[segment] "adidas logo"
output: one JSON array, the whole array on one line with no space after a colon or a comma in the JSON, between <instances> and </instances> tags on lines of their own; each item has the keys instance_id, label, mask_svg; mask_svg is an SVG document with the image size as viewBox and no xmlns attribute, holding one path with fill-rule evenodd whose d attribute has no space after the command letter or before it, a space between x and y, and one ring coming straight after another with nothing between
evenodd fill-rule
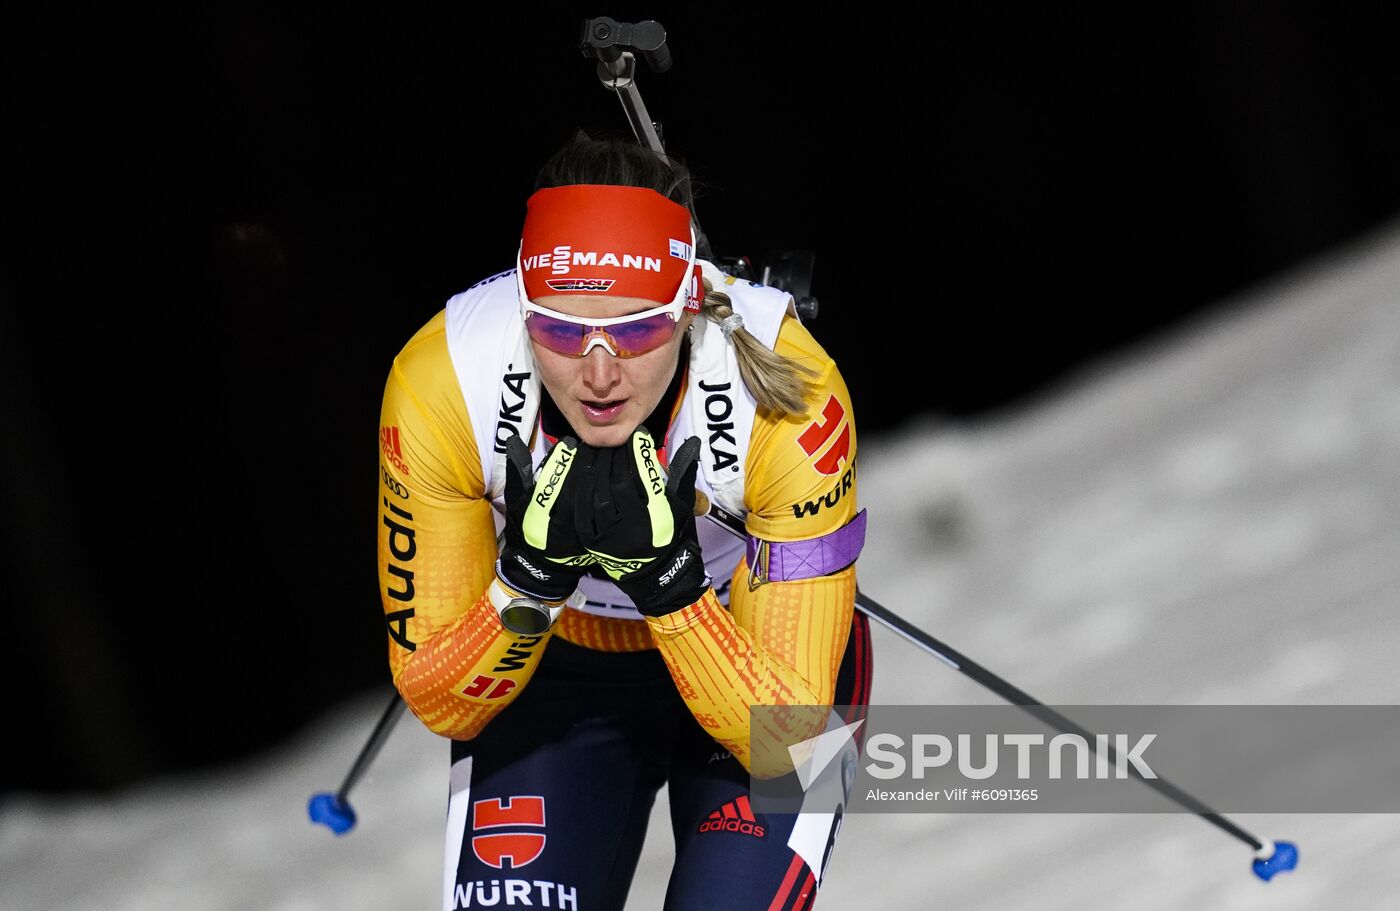
<instances>
[{"instance_id":1,"label":"adidas logo","mask_svg":"<svg viewBox=\"0 0 1400 911\"><path fill-rule=\"evenodd\" d=\"M400 428L396 425L380 427L380 439L381 449L386 461L402 474L406 476L410 474L408 466L404 458L400 440Z\"/></svg>"},{"instance_id":2,"label":"adidas logo","mask_svg":"<svg viewBox=\"0 0 1400 911\"><path fill-rule=\"evenodd\" d=\"M763 839L766 831L763 825L759 824L752 813L747 794L724 804L699 825L698 832L737 832Z\"/></svg>"}]
</instances>

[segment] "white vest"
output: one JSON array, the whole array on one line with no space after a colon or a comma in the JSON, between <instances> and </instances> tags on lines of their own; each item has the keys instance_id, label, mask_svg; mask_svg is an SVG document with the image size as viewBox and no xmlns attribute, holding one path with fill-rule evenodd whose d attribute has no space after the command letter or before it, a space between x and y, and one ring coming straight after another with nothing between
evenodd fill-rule
<instances>
[{"instance_id":1,"label":"white vest","mask_svg":"<svg viewBox=\"0 0 1400 911\"><path fill-rule=\"evenodd\" d=\"M445 307L448 351L468 410L487 490L493 502L498 533L504 522L505 442L514 433L528 440L537 422L540 403L540 383L521 315L513 269L493 275L450 299ZM742 382L732 344L715 324L697 316L691 336L689 372L681 406L666 433L666 452L674 452L689 436L698 436L702 444L696 487L733 514L744 515L744 469L756 408L755 399ZM740 279L726 285L728 277L706 260L696 260L713 288L727 293L747 332L772 349L785 313L796 315L789 293ZM710 521L696 524L707 570L722 603L728 604L729 579L745 553L745 542ZM583 576L579 586L588 600L580 610L606 616L642 619L632 603L611 580ZM542 434L537 434L534 456L538 465L548 448Z\"/></svg>"}]
</instances>

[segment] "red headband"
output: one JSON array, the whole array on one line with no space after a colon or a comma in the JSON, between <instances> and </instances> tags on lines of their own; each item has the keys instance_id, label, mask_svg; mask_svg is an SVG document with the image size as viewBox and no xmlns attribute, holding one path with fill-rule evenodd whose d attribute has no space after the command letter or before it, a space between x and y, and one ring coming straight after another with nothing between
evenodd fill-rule
<instances>
[{"instance_id":1,"label":"red headband","mask_svg":"<svg viewBox=\"0 0 1400 911\"><path fill-rule=\"evenodd\" d=\"M534 302L555 295L593 292L612 296L641 298L663 304L672 303L680 295L683 281L698 310L699 267L695 262L695 243L689 209L648 188L589 184L539 189L529 198L517 264L525 297Z\"/></svg>"}]
</instances>

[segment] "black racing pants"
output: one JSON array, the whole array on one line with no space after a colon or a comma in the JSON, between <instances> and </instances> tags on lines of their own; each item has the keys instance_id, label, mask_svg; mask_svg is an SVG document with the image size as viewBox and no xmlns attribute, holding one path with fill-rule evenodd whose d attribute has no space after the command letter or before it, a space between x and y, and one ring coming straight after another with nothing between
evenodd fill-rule
<instances>
[{"instance_id":1,"label":"black racing pants","mask_svg":"<svg viewBox=\"0 0 1400 911\"><path fill-rule=\"evenodd\" d=\"M667 782L676 857L669 879L665 909L792 911L811 908L840 824L840 813L757 814L749 807L747 771L692 718L658 652L604 653L553 638L526 689L472 741L452 741L443 909L530 907L585 911L622 909L637 865L656 792ZM856 713L868 704L872 664L868 619L856 612L839 673L834 703Z\"/></svg>"}]
</instances>

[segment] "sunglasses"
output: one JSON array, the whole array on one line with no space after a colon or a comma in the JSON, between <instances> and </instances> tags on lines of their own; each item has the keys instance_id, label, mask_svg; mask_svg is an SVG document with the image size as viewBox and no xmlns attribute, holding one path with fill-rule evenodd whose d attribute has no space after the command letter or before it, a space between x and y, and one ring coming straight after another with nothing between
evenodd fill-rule
<instances>
[{"instance_id":1,"label":"sunglasses","mask_svg":"<svg viewBox=\"0 0 1400 911\"><path fill-rule=\"evenodd\" d=\"M522 315L528 336L537 344L555 353L574 358L582 358L596 346L600 346L617 358L632 358L660 348L672 340L679 328L682 312L699 313L702 293L700 271L696 265L692 245L688 267L688 278L681 282L672 301L640 312L619 317L603 318L580 317L553 310L534 303L527 296L518 257L515 277Z\"/></svg>"},{"instance_id":2,"label":"sunglasses","mask_svg":"<svg viewBox=\"0 0 1400 911\"><path fill-rule=\"evenodd\" d=\"M615 357L628 358L639 356L667 344L678 330L680 315L686 305L678 301L622 317L606 318L588 318L569 315L527 301L523 304L525 328L531 340L550 351L570 357L582 358L596 346L601 346Z\"/></svg>"}]
</instances>

